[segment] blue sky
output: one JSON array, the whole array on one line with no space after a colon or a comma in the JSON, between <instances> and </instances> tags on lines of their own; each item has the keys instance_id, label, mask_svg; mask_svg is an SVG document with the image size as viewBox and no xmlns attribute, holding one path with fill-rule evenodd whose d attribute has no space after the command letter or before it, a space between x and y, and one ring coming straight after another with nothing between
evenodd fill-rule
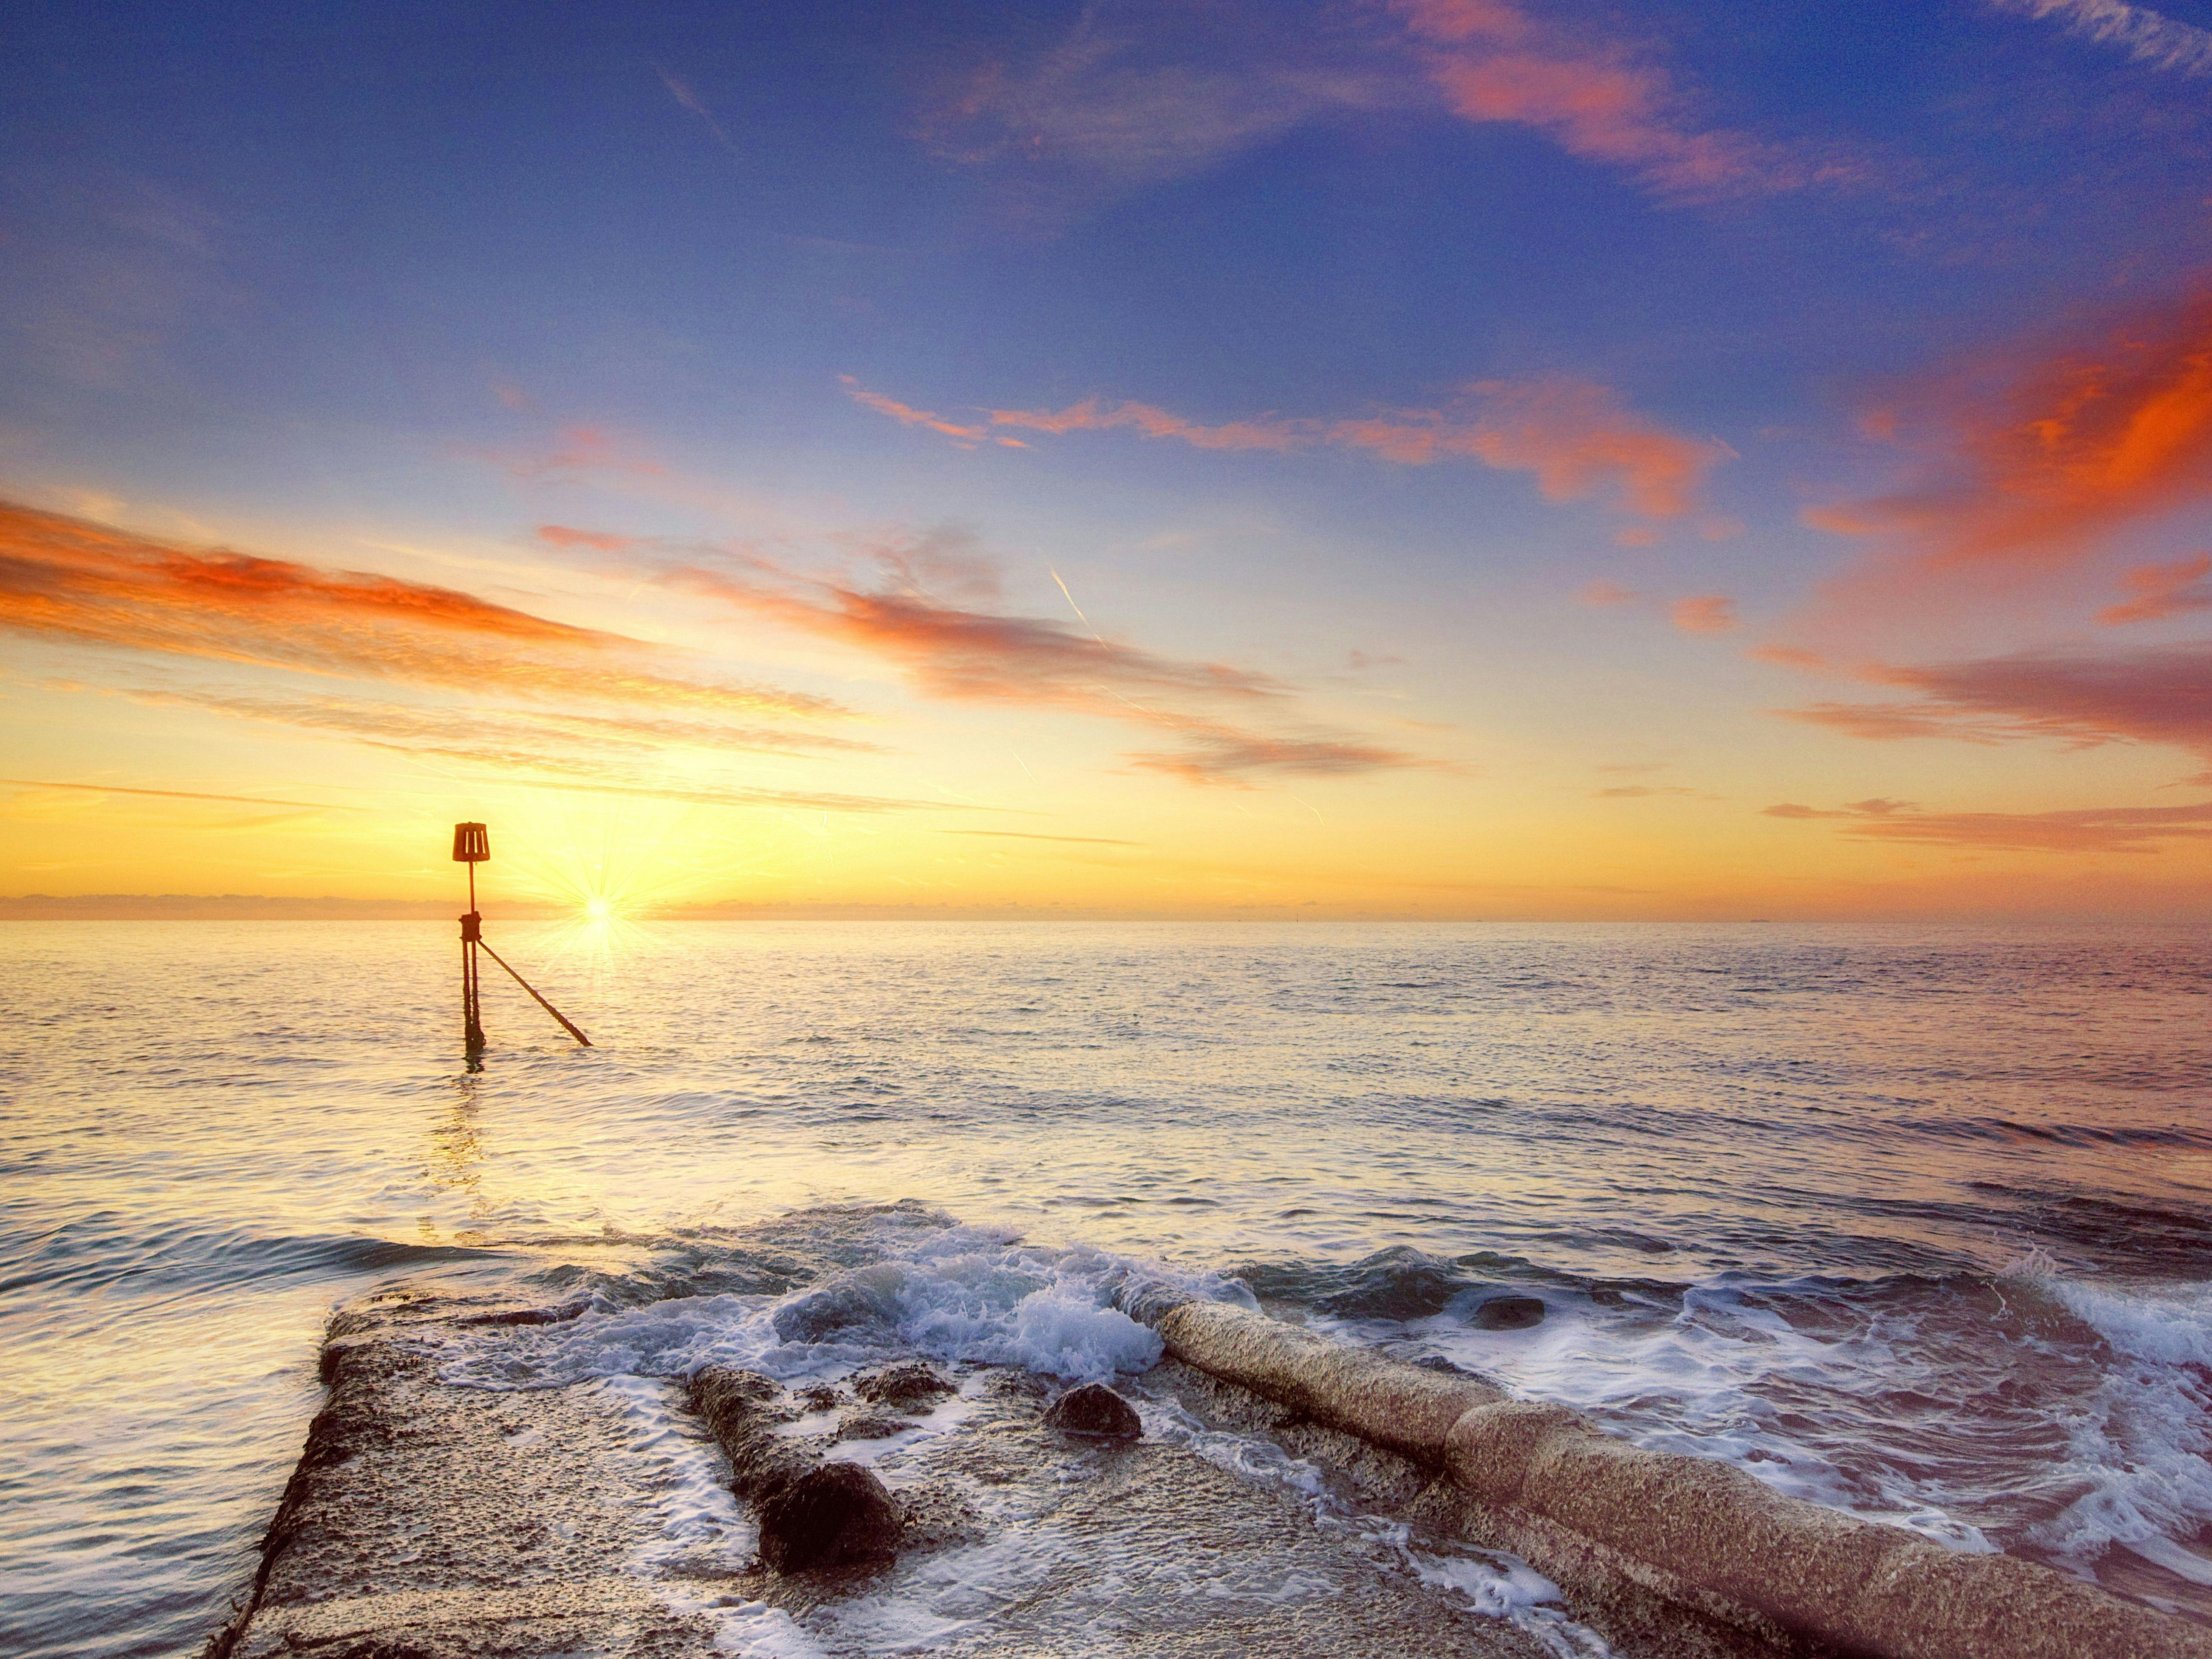
<instances>
[{"instance_id":1,"label":"blue sky","mask_svg":"<svg viewBox=\"0 0 2212 1659\"><path fill-rule=\"evenodd\" d=\"M314 571L362 571L712 660L713 673L797 689L860 711L880 746L994 803L981 765L1010 732L1066 748L1052 811L1089 831L1144 802L1134 842L1179 869L1224 809L1370 825L1470 815L1485 868L1565 895L1545 848L1574 843L1656 909L1724 909L1724 863L1772 877L1747 904L1836 911L2163 904L2202 876L2211 406L2192 379L2206 342L2212 7L2022 0L1911 3L28 8L5 81L0 495L148 546L245 553ZM9 769L79 793L21 799L17 890L137 890L172 824L118 823L117 852L57 856L106 806L85 786L261 793L256 741L284 764L345 771L364 757L265 714L296 686L361 696L363 674L407 698L474 696L365 658L309 660L275 612L91 580L79 531L20 532L44 548L27 591L71 595L67 625L27 600L9 697L49 736ZM578 786L538 750L410 759L386 745L393 797ZM1334 844L1255 843L1250 890L1388 909ZM1218 684L1136 667L1135 653L1267 678L1268 744L1206 702ZM694 794L707 759L643 740L592 787ZM343 882L353 854L210 854L224 882ZM963 903L1026 903L1073 871L945 874ZM1208 745L1204 766L1117 746L1116 720ZM774 811L726 757L732 812L775 842ZM841 592L921 594L936 608L859 619ZM851 901L878 902L899 852L877 848ZM1128 701L1137 682L1198 688L1174 708ZM1407 855L1448 886L1456 842Z\"/></svg>"}]
</instances>

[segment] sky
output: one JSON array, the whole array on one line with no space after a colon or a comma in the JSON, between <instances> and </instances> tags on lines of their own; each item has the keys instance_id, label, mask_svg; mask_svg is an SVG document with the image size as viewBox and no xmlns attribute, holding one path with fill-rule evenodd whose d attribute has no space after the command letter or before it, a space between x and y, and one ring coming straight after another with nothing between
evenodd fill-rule
<instances>
[{"instance_id":1,"label":"sky","mask_svg":"<svg viewBox=\"0 0 2212 1659\"><path fill-rule=\"evenodd\" d=\"M2212 918L2212 0L1778 0L1749 9L1711 0L1140 0L1079 5L27 3L0 65L0 915L445 913L460 892L450 824L492 825L486 902L646 915L1694 920Z\"/></svg>"}]
</instances>

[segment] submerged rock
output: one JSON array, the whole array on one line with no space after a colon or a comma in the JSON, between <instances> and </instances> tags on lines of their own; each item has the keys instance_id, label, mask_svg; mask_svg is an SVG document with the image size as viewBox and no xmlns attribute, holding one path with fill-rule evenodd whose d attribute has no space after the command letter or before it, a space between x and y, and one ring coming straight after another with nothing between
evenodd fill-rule
<instances>
[{"instance_id":1,"label":"submerged rock","mask_svg":"<svg viewBox=\"0 0 2212 1659\"><path fill-rule=\"evenodd\" d=\"M1488 1330L1506 1330L1528 1328L1540 1324L1546 1316L1546 1304L1538 1297L1515 1294L1490 1297L1475 1309L1472 1322L1477 1328Z\"/></svg>"},{"instance_id":2,"label":"submerged rock","mask_svg":"<svg viewBox=\"0 0 2212 1659\"><path fill-rule=\"evenodd\" d=\"M935 1400L957 1392L957 1385L925 1361L905 1361L858 1375L853 1381L854 1390L862 1400L897 1411L927 1406Z\"/></svg>"},{"instance_id":3,"label":"submerged rock","mask_svg":"<svg viewBox=\"0 0 2212 1659\"><path fill-rule=\"evenodd\" d=\"M759 1505L760 1554L768 1565L781 1572L797 1572L818 1568L888 1563L895 1555L903 1526L901 1510L874 1473L854 1462L825 1462L780 1490Z\"/></svg>"},{"instance_id":4,"label":"submerged rock","mask_svg":"<svg viewBox=\"0 0 2212 1659\"><path fill-rule=\"evenodd\" d=\"M892 1437L916 1426L912 1421L880 1412L863 1409L846 1413L838 1425L835 1437L837 1441L883 1439Z\"/></svg>"},{"instance_id":5,"label":"submerged rock","mask_svg":"<svg viewBox=\"0 0 2212 1659\"><path fill-rule=\"evenodd\" d=\"M1142 1425L1134 1409L1111 1389L1097 1382L1079 1386L1061 1395L1044 1414L1044 1425L1065 1433L1121 1440L1132 1440L1142 1437Z\"/></svg>"}]
</instances>

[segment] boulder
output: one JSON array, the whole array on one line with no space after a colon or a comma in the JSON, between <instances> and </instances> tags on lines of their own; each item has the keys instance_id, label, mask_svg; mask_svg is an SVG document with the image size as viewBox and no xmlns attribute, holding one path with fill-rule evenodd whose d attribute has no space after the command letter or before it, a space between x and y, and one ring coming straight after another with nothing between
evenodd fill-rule
<instances>
[{"instance_id":1,"label":"boulder","mask_svg":"<svg viewBox=\"0 0 2212 1659\"><path fill-rule=\"evenodd\" d=\"M1546 1316L1546 1304L1539 1298L1527 1295L1510 1294L1489 1297L1474 1309L1472 1322L1479 1328L1488 1330L1509 1330L1532 1328L1540 1323Z\"/></svg>"},{"instance_id":2,"label":"boulder","mask_svg":"<svg viewBox=\"0 0 2212 1659\"><path fill-rule=\"evenodd\" d=\"M912 1421L881 1412L864 1408L846 1413L842 1418L835 1433L837 1441L886 1439L894 1437L915 1426Z\"/></svg>"},{"instance_id":3,"label":"boulder","mask_svg":"<svg viewBox=\"0 0 2212 1659\"><path fill-rule=\"evenodd\" d=\"M1103 1384L1091 1383L1077 1387L1062 1395L1044 1414L1045 1425L1065 1433L1102 1438L1132 1440L1141 1437L1142 1429L1137 1413L1121 1396Z\"/></svg>"},{"instance_id":4,"label":"boulder","mask_svg":"<svg viewBox=\"0 0 2212 1659\"><path fill-rule=\"evenodd\" d=\"M860 1374L853 1379L854 1391L866 1401L896 1411L925 1407L939 1397L957 1393L957 1386L927 1362L908 1360Z\"/></svg>"},{"instance_id":5,"label":"boulder","mask_svg":"<svg viewBox=\"0 0 2212 1659\"><path fill-rule=\"evenodd\" d=\"M760 1557L778 1572L792 1573L821 1568L887 1563L895 1556L902 1529L902 1511L874 1473L850 1462L825 1462L764 1500L759 1507Z\"/></svg>"}]
</instances>

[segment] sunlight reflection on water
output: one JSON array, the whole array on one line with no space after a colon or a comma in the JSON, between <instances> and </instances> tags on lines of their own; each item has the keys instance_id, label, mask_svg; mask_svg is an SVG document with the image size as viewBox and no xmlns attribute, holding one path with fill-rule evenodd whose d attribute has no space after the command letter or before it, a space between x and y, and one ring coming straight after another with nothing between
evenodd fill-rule
<instances>
[{"instance_id":1,"label":"sunlight reflection on water","mask_svg":"<svg viewBox=\"0 0 2212 1659\"><path fill-rule=\"evenodd\" d=\"M2186 1458L2212 1418L2201 1285L2212 1235L2212 981L2201 928L2076 935L1971 928L629 923L495 927L501 951L593 1036L578 1049L509 983L487 983L485 1068L461 1069L450 928L414 924L15 924L0 933L7 963L0 1379L14 1454L0 1482L4 1621L41 1653L162 1654L193 1649L243 1579L314 1401L314 1338L332 1301L401 1273L506 1273L560 1260L653 1263L672 1289L712 1252L702 1230L823 1200L920 1199L973 1223L1245 1275L1262 1296L1367 1340L1407 1342L1599 1409L1644 1438L1724 1451L1816 1495L2028 1550L2168 1600L2188 1590L2143 1554L2207 1547L2212 1492L2098 1486L2106 1461ZM1549 1316L1534 1333L1486 1331L1471 1313L1503 1285L1543 1297ZM1978 1389L2029 1390L1982 1450L1961 1413ZM1900 1369L1937 1403L1915 1417L1882 1392Z\"/></svg>"}]
</instances>

